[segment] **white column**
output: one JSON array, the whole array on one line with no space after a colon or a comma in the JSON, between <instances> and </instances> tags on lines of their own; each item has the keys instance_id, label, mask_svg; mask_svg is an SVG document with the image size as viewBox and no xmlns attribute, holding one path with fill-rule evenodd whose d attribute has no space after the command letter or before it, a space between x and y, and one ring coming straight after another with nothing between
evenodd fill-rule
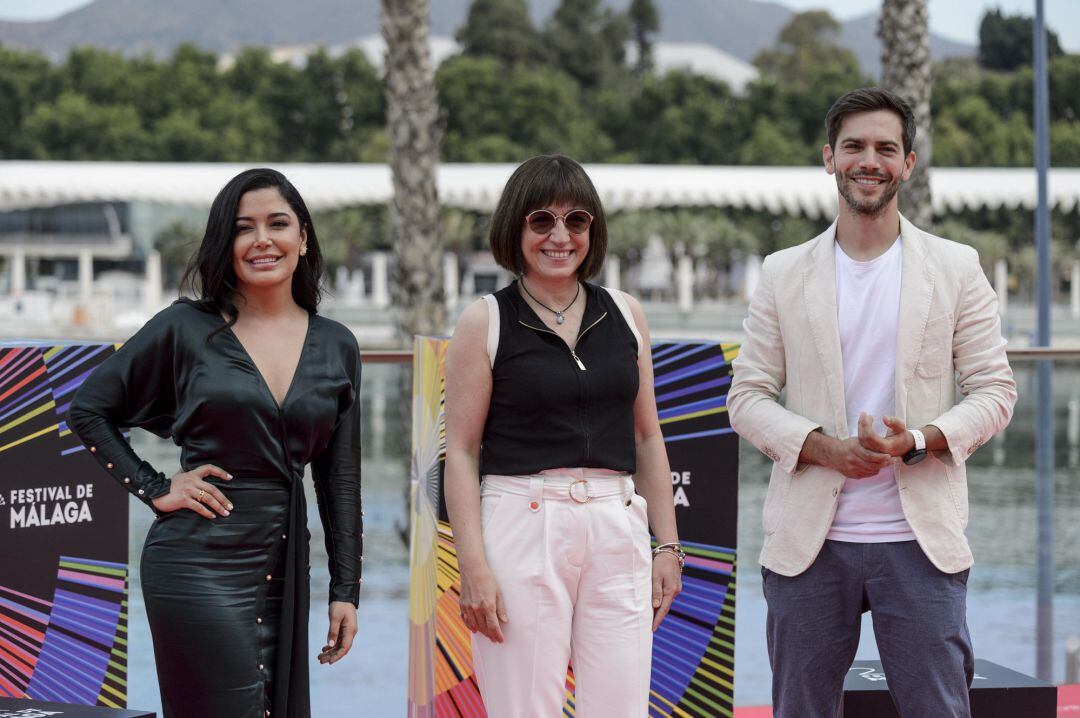
<instances>
[{"instance_id":1,"label":"white column","mask_svg":"<svg viewBox=\"0 0 1080 718\"><path fill-rule=\"evenodd\" d=\"M451 312L457 307L459 299L459 290L458 259L456 254L452 252L445 252L443 255L443 277L444 285L445 303L447 310Z\"/></svg>"},{"instance_id":2,"label":"white column","mask_svg":"<svg viewBox=\"0 0 1080 718\"><path fill-rule=\"evenodd\" d=\"M13 296L18 297L26 290L26 260L25 251L17 245L9 258L10 272L10 291Z\"/></svg>"},{"instance_id":3,"label":"white column","mask_svg":"<svg viewBox=\"0 0 1080 718\"><path fill-rule=\"evenodd\" d=\"M372 254L372 302L375 307L382 309L388 307L390 303L390 299L388 287L388 257L386 252L379 251Z\"/></svg>"},{"instance_id":4,"label":"white column","mask_svg":"<svg viewBox=\"0 0 1080 718\"><path fill-rule=\"evenodd\" d=\"M1070 299L1071 317L1074 319L1080 319L1080 261L1074 260L1072 265L1072 269L1070 287Z\"/></svg>"},{"instance_id":5,"label":"white column","mask_svg":"<svg viewBox=\"0 0 1080 718\"><path fill-rule=\"evenodd\" d=\"M615 290L621 290L621 262L618 256L608 256L605 260L605 275L604 282L606 287Z\"/></svg>"},{"instance_id":6,"label":"white column","mask_svg":"<svg viewBox=\"0 0 1080 718\"><path fill-rule=\"evenodd\" d=\"M687 315L693 308L694 299L693 294L693 259L687 254L683 254L678 259L677 276L676 280L677 288L677 298L679 311Z\"/></svg>"},{"instance_id":7,"label":"white column","mask_svg":"<svg viewBox=\"0 0 1080 718\"><path fill-rule=\"evenodd\" d=\"M762 262L762 258L758 255L752 254L747 257L745 264L744 281L744 296L747 301L751 299L756 289L760 277Z\"/></svg>"},{"instance_id":8,"label":"white column","mask_svg":"<svg viewBox=\"0 0 1080 718\"><path fill-rule=\"evenodd\" d=\"M78 259L78 273L79 301L84 307L88 306L92 297L93 289L93 257L91 251L87 249L79 250Z\"/></svg>"},{"instance_id":9,"label":"white column","mask_svg":"<svg viewBox=\"0 0 1080 718\"><path fill-rule=\"evenodd\" d=\"M153 314L161 309L162 301L162 265L160 252L156 250L151 250L146 257L144 297L145 308L148 313Z\"/></svg>"},{"instance_id":10,"label":"white column","mask_svg":"<svg viewBox=\"0 0 1080 718\"><path fill-rule=\"evenodd\" d=\"M343 296L347 290L349 275L349 271L347 267L341 265L336 268L334 275L334 288L338 296Z\"/></svg>"},{"instance_id":11,"label":"white column","mask_svg":"<svg viewBox=\"0 0 1080 718\"><path fill-rule=\"evenodd\" d=\"M357 306L363 303L364 299L364 285L363 272L360 268L350 271L346 269L344 271L345 278L341 292L341 296L344 302L349 306Z\"/></svg>"},{"instance_id":12,"label":"white column","mask_svg":"<svg viewBox=\"0 0 1080 718\"><path fill-rule=\"evenodd\" d=\"M994 286L998 298L999 308L999 314L1004 317L1007 313L1008 295L1008 267L1006 259L1002 258L995 261L994 268Z\"/></svg>"},{"instance_id":13,"label":"white column","mask_svg":"<svg viewBox=\"0 0 1080 718\"><path fill-rule=\"evenodd\" d=\"M351 277L350 292L350 296L355 296L358 303L362 304L366 299L366 284L365 275L361 267L353 270Z\"/></svg>"}]
</instances>

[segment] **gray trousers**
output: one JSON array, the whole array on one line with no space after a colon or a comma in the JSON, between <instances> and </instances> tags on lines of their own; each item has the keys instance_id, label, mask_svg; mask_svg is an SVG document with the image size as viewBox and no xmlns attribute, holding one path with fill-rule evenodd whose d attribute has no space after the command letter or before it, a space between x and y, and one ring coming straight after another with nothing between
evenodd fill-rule
<instances>
[{"instance_id":1,"label":"gray trousers","mask_svg":"<svg viewBox=\"0 0 1080 718\"><path fill-rule=\"evenodd\" d=\"M915 541L888 543L857 543L826 541L814 563L802 574L789 578L762 568L764 593L768 607L767 642L773 677L774 718L835 718L841 713L844 678L852 663L859 643L862 612L871 611L876 642L893 701L902 718L970 717L968 692L974 675L974 659L966 618L967 571L946 575L931 564Z\"/></svg>"}]
</instances>

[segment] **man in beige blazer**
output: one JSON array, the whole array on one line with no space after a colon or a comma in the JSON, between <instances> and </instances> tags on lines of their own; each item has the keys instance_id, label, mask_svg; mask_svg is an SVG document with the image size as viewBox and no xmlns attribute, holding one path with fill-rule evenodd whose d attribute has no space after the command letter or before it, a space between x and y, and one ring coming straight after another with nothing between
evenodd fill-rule
<instances>
[{"instance_id":1,"label":"man in beige blazer","mask_svg":"<svg viewBox=\"0 0 1080 718\"><path fill-rule=\"evenodd\" d=\"M763 513L763 586L769 610L767 627L775 716L834 718L840 709L843 681L859 643L860 613L871 610L877 643L894 701L903 716L967 716L973 657L965 616L967 574L973 560L964 532L968 517L965 459L1010 421L1017 394L1000 329L996 299L973 249L923 232L898 214L896 191L915 166L913 116L906 102L884 90L866 87L839 98L827 114L828 144L822 149L826 171L837 178L839 218L818 238L767 257L744 325L745 337L727 401L733 428L774 461Z\"/></svg>"}]
</instances>

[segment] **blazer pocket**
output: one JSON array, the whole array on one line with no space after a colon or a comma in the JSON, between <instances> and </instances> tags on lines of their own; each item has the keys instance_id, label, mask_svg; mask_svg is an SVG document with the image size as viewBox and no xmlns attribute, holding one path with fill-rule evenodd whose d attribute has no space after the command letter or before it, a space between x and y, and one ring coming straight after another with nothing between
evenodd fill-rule
<instances>
[{"instance_id":1,"label":"blazer pocket","mask_svg":"<svg viewBox=\"0 0 1080 718\"><path fill-rule=\"evenodd\" d=\"M790 491L792 475L776 469L771 477L764 503L762 516L763 530L766 535L771 535L776 531L782 518Z\"/></svg>"},{"instance_id":2,"label":"blazer pocket","mask_svg":"<svg viewBox=\"0 0 1080 718\"><path fill-rule=\"evenodd\" d=\"M952 342L955 325L953 312L929 319L926 325L916 371L922 378L938 378L952 365Z\"/></svg>"}]
</instances>

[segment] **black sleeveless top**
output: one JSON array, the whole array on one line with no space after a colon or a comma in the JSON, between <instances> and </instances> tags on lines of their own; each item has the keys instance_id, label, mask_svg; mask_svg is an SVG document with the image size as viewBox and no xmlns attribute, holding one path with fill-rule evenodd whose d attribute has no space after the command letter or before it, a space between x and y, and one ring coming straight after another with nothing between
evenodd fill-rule
<instances>
[{"instance_id":1,"label":"black sleeveless top","mask_svg":"<svg viewBox=\"0 0 1080 718\"><path fill-rule=\"evenodd\" d=\"M635 450L633 406L638 390L637 340L612 297L601 287L584 282L585 308L578 340L573 353L561 337L546 327L522 296L516 281L494 294L500 309L500 336L492 371L493 382L491 399L481 447L480 474L527 475L554 468L577 467L602 468L633 473L635 469Z\"/></svg>"}]
</instances>

